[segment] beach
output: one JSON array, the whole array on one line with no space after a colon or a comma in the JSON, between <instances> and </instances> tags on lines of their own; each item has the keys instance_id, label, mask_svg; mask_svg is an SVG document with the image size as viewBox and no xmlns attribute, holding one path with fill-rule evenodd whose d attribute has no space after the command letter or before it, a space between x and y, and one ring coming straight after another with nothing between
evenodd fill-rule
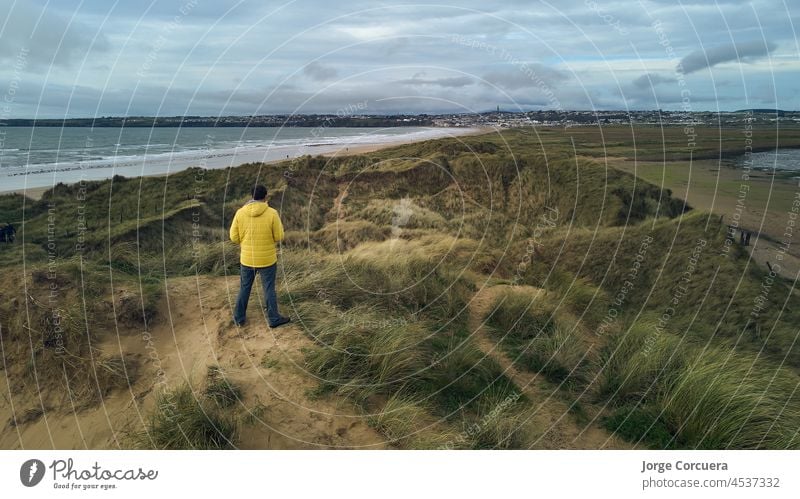
<instances>
[{"instance_id":1,"label":"beach","mask_svg":"<svg viewBox=\"0 0 800 499\"><path fill-rule=\"evenodd\" d=\"M258 162L268 164L306 155L336 156L366 153L389 147L432 139L473 135L490 132L492 128L441 128L415 129L392 129L390 134L383 130L378 133L372 133L318 138L314 136L298 139L293 143L286 141L249 144L245 146L214 148L203 145L183 151L147 155L120 155L102 159L85 159L69 162L20 166L3 176L0 194L19 193L37 201L48 190L59 183L71 184L83 181L104 180L119 174L126 177L165 176L193 167L200 167L209 169L230 168L244 164ZM329 133L338 129L328 129Z\"/></svg>"}]
</instances>

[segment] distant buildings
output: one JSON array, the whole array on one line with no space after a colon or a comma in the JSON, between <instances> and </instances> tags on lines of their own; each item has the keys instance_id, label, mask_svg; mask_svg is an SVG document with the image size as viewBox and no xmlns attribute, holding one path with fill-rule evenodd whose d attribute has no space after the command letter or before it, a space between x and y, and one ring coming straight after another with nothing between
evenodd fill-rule
<instances>
[{"instance_id":1,"label":"distant buildings","mask_svg":"<svg viewBox=\"0 0 800 499\"><path fill-rule=\"evenodd\" d=\"M800 124L800 112L780 111L746 110L733 112L692 112L652 110L654 111L562 111L496 112L469 114L430 115L435 126L450 127L467 127L486 126L502 128L509 128L527 126L564 126L630 124L647 125L685 125L736 126L749 119L751 123L775 123Z\"/></svg>"},{"instance_id":2,"label":"distant buildings","mask_svg":"<svg viewBox=\"0 0 800 499\"><path fill-rule=\"evenodd\" d=\"M160 127L384 127L407 126L464 127L481 127L510 128L528 126L563 126L631 124L646 125L686 125L735 126L749 119L752 124L777 123L800 124L800 112L758 109L729 112L692 112L654 110L650 111L570 111L547 110L523 112L501 111L498 104L496 111L480 113L456 114L381 115L363 114L305 114L209 117L194 116L158 117L107 117L72 119L46 119L42 120L16 119L0 120L0 126L27 126Z\"/></svg>"}]
</instances>

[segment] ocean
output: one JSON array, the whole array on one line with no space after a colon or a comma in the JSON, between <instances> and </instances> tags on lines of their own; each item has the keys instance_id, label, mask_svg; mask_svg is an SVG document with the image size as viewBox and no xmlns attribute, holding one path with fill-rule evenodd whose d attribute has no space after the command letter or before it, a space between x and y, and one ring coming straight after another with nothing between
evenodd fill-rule
<instances>
[{"instance_id":1,"label":"ocean","mask_svg":"<svg viewBox=\"0 0 800 499\"><path fill-rule=\"evenodd\" d=\"M406 127L378 128L276 128L213 127L155 128L122 127L118 128L58 127L0 127L0 192L50 186L61 182L68 183L109 178L115 175L136 176L173 173L194 166L209 168L226 168L250 162L270 161L310 154L320 154L338 151L345 153L349 147L389 144L467 134L473 129Z\"/></svg>"}]
</instances>

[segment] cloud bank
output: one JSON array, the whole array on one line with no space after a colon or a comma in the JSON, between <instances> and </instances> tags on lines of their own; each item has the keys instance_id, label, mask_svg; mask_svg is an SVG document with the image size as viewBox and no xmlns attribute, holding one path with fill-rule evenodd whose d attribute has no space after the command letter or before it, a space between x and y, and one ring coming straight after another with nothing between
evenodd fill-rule
<instances>
[{"instance_id":1,"label":"cloud bank","mask_svg":"<svg viewBox=\"0 0 800 499\"><path fill-rule=\"evenodd\" d=\"M776 49L776 43L755 40L751 41L714 46L710 48L697 50L684 57L680 62L676 70L684 74L694 73L703 69L712 67L722 63L734 61L747 62L766 56Z\"/></svg>"},{"instance_id":2,"label":"cloud bank","mask_svg":"<svg viewBox=\"0 0 800 499\"><path fill-rule=\"evenodd\" d=\"M15 93L5 113L13 117L82 117L98 115L203 115L288 113L328 113L367 100L363 113L444 112L481 112L501 107L507 110L567 109L681 109L681 90L690 90L694 110L740 109L752 105L793 109L800 107L796 81L800 66L792 12L767 0L713 2L700 0L680 5L664 0L643 0L634 3L600 2L591 10L585 0L566 0L542 5L523 0L488 3L482 0L421 0L408 5L357 0L294 0L276 5L252 0L124 2L100 0L0 0L0 92ZM666 38L661 40L652 25L658 19ZM686 88L679 88L675 79L685 80ZM752 23L755 9L760 23Z\"/></svg>"}]
</instances>

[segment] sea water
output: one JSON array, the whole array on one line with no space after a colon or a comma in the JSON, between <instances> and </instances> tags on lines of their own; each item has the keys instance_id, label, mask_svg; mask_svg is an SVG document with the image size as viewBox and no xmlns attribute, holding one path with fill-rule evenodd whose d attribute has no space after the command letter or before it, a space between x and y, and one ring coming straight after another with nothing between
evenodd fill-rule
<instances>
[{"instance_id":1,"label":"sea water","mask_svg":"<svg viewBox=\"0 0 800 499\"><path fill-rule=\"evenodd\" d=\"M413 127L369 128L310 127L306 128L254 127L167 127L147 128L125 127L114 128L66 127L14 127L0 126L0 191L52 186L60 182L68 183L109 178L115 175L132 176L167 174L195 166L207 168L227 168L250 162L270 161L310 154L321 154L339 151L345 154L350 147L386 144L429 139L469 133L469 129Z\"/></svg>"}]
</instances>

